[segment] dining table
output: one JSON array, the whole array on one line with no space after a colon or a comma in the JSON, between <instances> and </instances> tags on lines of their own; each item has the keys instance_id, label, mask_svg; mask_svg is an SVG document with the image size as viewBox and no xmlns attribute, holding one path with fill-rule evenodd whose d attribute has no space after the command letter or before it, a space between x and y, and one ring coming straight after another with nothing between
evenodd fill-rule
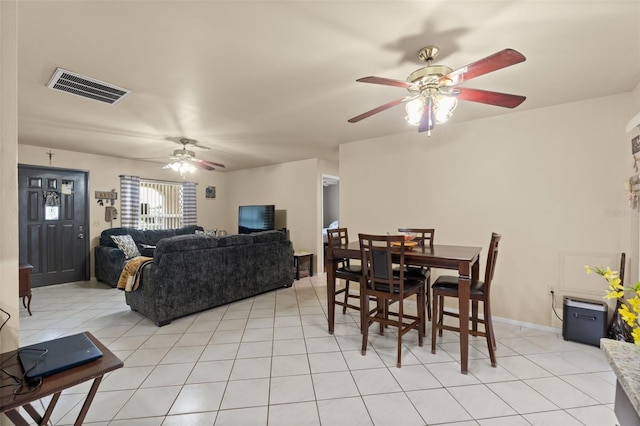
<instances>
[{"instance_id":1,"label":"dining table","mask_svg":"<svg viewBox=\"0 0 640 426\"><path fill-rule=\"evenodd\" d=\"M479 268L481 247L454 245L446 245L434 244L433 246L421 245L405 249L404 255L406 264L411 265L445 269L457 271L459 278L459 289L458 306L460 318L460 344L461 374L467 374L468 370L469 307L470 297L470 282L479 278ZM334 246L333 257L326 259L327 269L327 289L328 333L333 335L335 319L335 306L333 298L335 293L336 280L335 273L340 262L344 259L361 259L360 245L358 241L353 241L346 244Z\"/></svg>"}]
</instances>

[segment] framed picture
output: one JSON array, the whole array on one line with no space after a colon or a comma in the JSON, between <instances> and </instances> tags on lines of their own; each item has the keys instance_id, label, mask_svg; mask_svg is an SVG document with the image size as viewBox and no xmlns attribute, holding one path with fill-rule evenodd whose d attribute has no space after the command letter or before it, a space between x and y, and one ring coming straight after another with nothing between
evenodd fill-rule
<instances>
[{"instance_id":1,"label":"framed picture","mask_svg":"<svg viewBox=\"0 0 640 426\"><path fill-rule=\"evenodd\" d=\"M217 198L216 197L216 187L214 186L209 186L205 188L207 189L206 190L205 194L206 198L211 199Z\"/></svg>"}]
</instances>

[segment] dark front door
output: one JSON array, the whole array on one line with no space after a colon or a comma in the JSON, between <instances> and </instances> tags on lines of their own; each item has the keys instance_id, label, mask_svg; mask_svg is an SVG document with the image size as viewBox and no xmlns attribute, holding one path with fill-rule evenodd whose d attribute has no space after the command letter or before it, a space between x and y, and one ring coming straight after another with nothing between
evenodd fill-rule
<instances>
[{"instance_id":1,"label":"dark front door","mask_svg":"<svg viewBox=\"0 0 640 426\"><path fill-rule=\"evenodd\" d=\"M18 165L19 191L19 262L32 264L32 286L37 287L68 282L89 280L89 241L87 235L87 188L88 174L82 171L35 166Z\"/></svg>"}]
</instances>

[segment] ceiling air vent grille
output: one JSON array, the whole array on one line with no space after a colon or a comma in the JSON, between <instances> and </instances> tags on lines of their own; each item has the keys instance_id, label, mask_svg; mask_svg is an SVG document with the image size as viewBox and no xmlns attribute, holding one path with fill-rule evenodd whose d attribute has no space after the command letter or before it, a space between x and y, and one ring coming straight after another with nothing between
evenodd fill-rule
<instances>
[{"instance_id":1,"label":"ceiling air vent grille","mask_svg":"<svg viewBox=\"0 0 640 426\"><path fill-rule=\"evenodd\" d=\"M58 67L47 85L47 87L108 104L114 105L132 91L107 83L71 72Z\"/></svg>"}]
</instances>

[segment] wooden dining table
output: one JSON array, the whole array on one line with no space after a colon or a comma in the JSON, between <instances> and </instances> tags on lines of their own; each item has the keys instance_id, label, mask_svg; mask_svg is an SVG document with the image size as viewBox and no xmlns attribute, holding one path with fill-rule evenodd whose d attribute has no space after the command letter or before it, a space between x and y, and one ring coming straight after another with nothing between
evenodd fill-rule
<instances>
[{"instance_id":1,"label":"wooden dining table","mask_svg":"<svg viewBox=\"0 0 640 426\"><path fill-rule=\"evenodd\" d=\"M460 317L460 323L468 326L460 326L460 340L461 374L468 374L468 334L470 290L470 279L479 279L479 268L481 247L450 245L435 245L431 246L417 246L410 249L405 249L405 263L411 265L454 270L458 271L459 279L459 290L458 305ZM327 292L328 326L329 334L333 334L335 319L335 305L332 299L335 292L336 279L335 274L337 266L343 258L356 259L361 259L359 241L353 241L345 245L335 246L333 250L333 258L327 258Z\"/></svg>"}]
</instances>

